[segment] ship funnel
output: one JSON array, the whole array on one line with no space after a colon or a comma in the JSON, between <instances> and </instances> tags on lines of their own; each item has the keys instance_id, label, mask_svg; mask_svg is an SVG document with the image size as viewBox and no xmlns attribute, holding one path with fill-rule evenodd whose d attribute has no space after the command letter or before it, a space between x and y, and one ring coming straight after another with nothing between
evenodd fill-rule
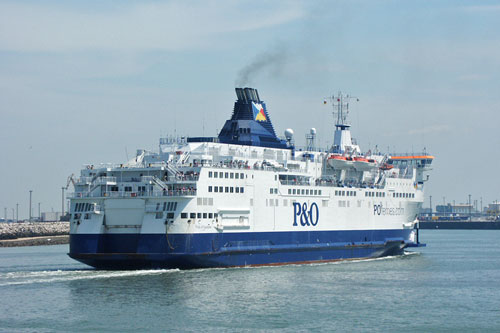
<instances>
[{"instance_id":1,"label":"ship funnel","mask_svg":"<svg viewBox=\"0 0 500 333\"><path fill-rule=\"evenodd\" d=\"M233 113L231 119L227 120L218 137L220 143L236 144L245 145L266 147L275 148L287 148L287 144L285 140L279 139L276 135L266 107L265 102L260 99L257 89L247 87L243 88L235 88L237 99L234 105Z\"/></svg>"},{"instance_id":2,"label":"ship funnel","mask_svg":"<svg viewBox=\"0 0 500 333\"><path fill-rule=\"evenodd\" d=\"M247 88L235 88L238 100L239 101L246 102L250 101L257 102L261 102L258 93L257 89L251 88L245 87Z\"/></svg>"}]
</instances>

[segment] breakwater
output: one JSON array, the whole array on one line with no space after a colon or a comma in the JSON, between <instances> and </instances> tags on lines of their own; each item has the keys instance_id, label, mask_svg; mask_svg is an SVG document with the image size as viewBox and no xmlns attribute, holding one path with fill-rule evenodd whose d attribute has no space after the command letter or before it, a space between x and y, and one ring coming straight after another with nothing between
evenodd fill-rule
<instances>
[{"instance_id":1,"label":"breakwater","mask_svg":"<svg viewBox=\"0 0 500 333\"><path fill-rule=\"evenodd\" d=\"M477 221L457 222L453 222L450 221L446 222L419 222L419 229L448 229L469 230L496 230L500 229L500 221Z\"/></svg>"},{"instance_id":2,"label":"breakwater","mask_svg":"<svg viewBox=\"0 0 500 333\"><path fill-rule=\"evenodd\" d=\"M68 243L69 227L69 222L23 222L19 223L0 223L0 247L13 246L27 246L38 245L61 244Z\"/></svg>"}]
</instances>

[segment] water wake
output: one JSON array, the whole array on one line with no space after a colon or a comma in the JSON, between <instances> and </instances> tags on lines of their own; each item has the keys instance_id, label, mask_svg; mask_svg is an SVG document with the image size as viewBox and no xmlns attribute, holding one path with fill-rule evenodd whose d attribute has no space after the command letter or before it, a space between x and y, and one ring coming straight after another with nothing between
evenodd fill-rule
<instances>
[{"instance_id":1,"label":"water wake","mask_svg":"<svg viewBox=\"0 0 500 333\"><path fill-rule=\"evenodd\" d=\"M107 271L85 270L58 270L18 272L12 272L0 274L0 286L20 285L40 283L44 283L63 282L79 280L106 279L128 277L154 275L158 275L180 271L177 269L159 269L157 270L147 270L125 271Z\"/></svg>"}]
</instances>

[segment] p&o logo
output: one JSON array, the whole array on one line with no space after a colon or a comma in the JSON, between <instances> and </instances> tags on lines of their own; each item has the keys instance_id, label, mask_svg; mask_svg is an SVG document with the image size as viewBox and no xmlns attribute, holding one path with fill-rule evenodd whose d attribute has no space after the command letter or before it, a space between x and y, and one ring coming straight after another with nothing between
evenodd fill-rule
<instances>
[{"instance_id":1,"label":"p&o logo","mask_svg":"<svg viewBox=\"0 0 500 333\"><path fill-rule=\"evenodd\" d=\"M294 221L293 226L298 226L298 219L301 226L311 226L309 225L315 226L318 224L319 218L319 209L316 203L313 202L309 208L307 203L301 204L297 202L293 202L294 210Z\"/></svg>"}]
</instances>

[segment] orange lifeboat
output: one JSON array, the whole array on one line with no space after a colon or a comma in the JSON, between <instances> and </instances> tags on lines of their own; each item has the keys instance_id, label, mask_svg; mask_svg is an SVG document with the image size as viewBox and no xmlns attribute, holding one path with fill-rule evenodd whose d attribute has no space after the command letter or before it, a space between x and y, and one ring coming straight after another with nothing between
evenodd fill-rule
<instances>
[{"instance_id":1,"label":"orange lifeboat","mask_svg":"<svg viewBox=\"0 0 500 333\"><path fill-rule=\"evenodd\" d=\"M346 169L352 166L353 162L352 158L343 155L337 154L333 154L328 157L328 165L335 169Z\"/></svg>"},{"instance_id":2,"label":"orange lifeboat","mask_svg":"<svg viewBox=\"0 0 500 333\"><path fill-rule=\"evenodd\" d=\"M385 171L386 170L390 170L394 168L394 166L390 164L386 163L385 163L381 165L380 168L380 169Z\"/></svg>"},{"instance_id":3,"label":"orange lifeboat","mask_svg":"<svg viewBox=\"0 0 500 333\"><path fill-rule=\"evenodd\" d=\"M376 164L375 160L366 158L367 157L361 156L357 156L353 158L354 162L354 168L359 171L368 171L376 166Z\"/></svg>"}]
</instances>

